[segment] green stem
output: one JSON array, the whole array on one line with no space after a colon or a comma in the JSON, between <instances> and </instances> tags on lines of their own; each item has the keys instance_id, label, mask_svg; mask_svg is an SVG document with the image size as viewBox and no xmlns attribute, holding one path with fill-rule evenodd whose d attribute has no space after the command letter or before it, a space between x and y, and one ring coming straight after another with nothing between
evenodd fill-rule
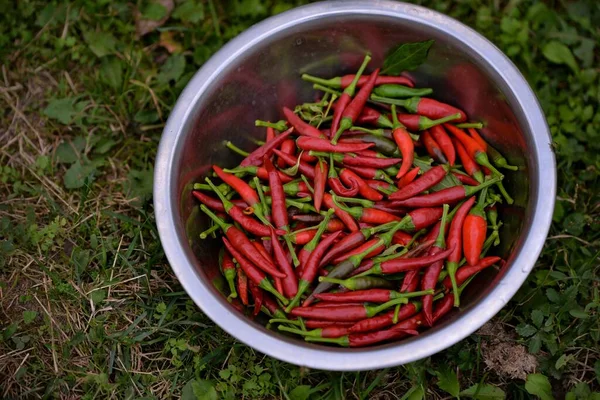
<instances>
[{"instance_id":1,"label":"green stem","mask_svg":"<svg viewBox=\"0 0 600 400\"><path fill-rule=\"evenodd\" d=\"M335 200L340 201L347 203L353 203L362 205L364 207L371 208L374 206L375 202L369 200L356 198L351 198L347 197L339 196L332 194L332 196Z\"/></svg>"},{"instance_id":2,"label":"green stem","mask_svg":"<svg viewBox=\"0 0 600 400\"><path fill-rule=\"evenodd\" d=\"M238 147L230 141L225 141L225 144L227 148L240 155L244 157L247 157L250 153L243 150Z\"/></svg>"},{"instance_id":3,"label":"green stem","mask_svg":"<svg viewBox=\"0 0 600 400\"><path fill-rule=\"evenodd\" d=\"M213 225L204 231L200 233L200 239L204 240L205 239L214 232L218 230L220 227L219 225L215 224Z\"/></svg>"},{"instance_id":4,"label":"green stem","mask_svg":"<svg viewBox=\"0 0 600 400\"><path fill-rule=\"evenodd\" d=\"M340 96L341 94L341 92L337 91L326 86L324 86L320 84L314 84L313 87L314 89L318 90L334 95Z\"/></svg>"},{"instance_id":5,"label":"green stem","mask_svg":"<svg viewBox=\"0 0 600 400\"><path fill-rule=\"evenodd\" d=\"M296 320L292 320L280 318L274 318L267 321L270 323L284 323L300 326L300 321Z\"/></svg>"},{"instance_id":6,"label":"green stem","mask_svg":"<svg viewBox=\"0 0 600 400\"><path fill-rule=\"evenodd\" d=\"M468 122L466 123L461 123L454 125L458 128L464 129L469 128L482 129L484 126L483 122Z\"/></svg>"},{"instance_id":7,"label":"green stem","mask_svg":"<svg viewBox=\"0 0 600 400\"><path fill-rule=\"evenodd\" d=\"M325 86L330 86L336 88L340 88L341 84L341 78L338 77L329 79L325 79L309 75L310 74L302 74L301 78L306 81L315 84L319 84Z\"/></svg>"},{"instance_id":8,"label":"green stem","mask_svg":"<svg viewBox=\"0 0 600 400\"><path fill-rule=\"evenodd\" d=\"M263 217L266 221L266 225L270 226L270 224L266 218L264 216L268 216L270 214L269 207L266 200L259 178L255 176L253 179L254 183L255 183L257 192L259 196L261 205L264 215Z\"/></svg>"},{"instance_id":9,"label":"green stem","mask_svg":"<svg viewBox=\"0 0 600 400\"><path fill-rule=\"evenodd\" d=\"M255 126L260 127L270 127L276 130L281 131L285 131L287 128L287 122L283 120L277 121L279 122L273 123L268 121L256 120L255 122Z\"/></svg>"},{"instance_id":10,"label":"green stem","mask_svg":"<svg viewBox=\"0 0 600 400\"><path fill-rule=\"evenodd\" d=\"M309 191L314 195L314 189L310 183L309 182L305 175L301 175L301 178L302 180L306 185Z\"/></svg>"},{"instance_id":11,"label":"green stem","mask_svg":"<svg viewBox=\"0 0 600 400\"><path fill-rule=\"evenodd\" d=\"M200 207L202 211L206 214L225 232L233 225L227 223L220 218L210 210L203 204L201 204Z\"/></svg>"}]
</instances>

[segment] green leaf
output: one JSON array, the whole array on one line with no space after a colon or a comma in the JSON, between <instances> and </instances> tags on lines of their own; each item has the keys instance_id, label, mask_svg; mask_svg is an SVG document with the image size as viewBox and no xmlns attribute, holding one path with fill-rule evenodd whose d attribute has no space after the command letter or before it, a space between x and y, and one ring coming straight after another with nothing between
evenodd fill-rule
<instances>
[{"instance_id":1,"label":"green leaf","mask_svg":"<svg viewBox=\"0 0 600 400\"><path fill-rule=\"evenodd\" d=\"M457 397L460 391L460 384L458 380L457 375L452 369L448 368L440 368L440 370L435 372L438 378L437 386L441 389L453 396Z\"/></svg>"},{"instance_id":2,"label":"green leaf","mask_svg":"<svg viewBox=\"0 0 600 400\"><path fill-rule=\"evenodd\" d=\"M588 39L582 39L580 46L576 48L573 52L575 56L581 60L584 68L588 68L592 66L594 58L594 54L596 43L594 40Z\"/></svg>"},{"instance_id":3,"label":"green leaf","mask_svg":"<svg viewBox=\"0 0 600 400\"><path fill-rule=\"evenodd\" d=\"M170 57L166 61L161 68L160 72L157 77L157 81L160 83L167 83L170 81L177 81L181 76L185 70L186 62L185 56L179 54L175 54Z\"/></svg>"},{"instance_id":4,"label":"green leaf","mask_svg":"<svg viewBox=\"0 0 600 400\"><path fill-rule=\"evenodd\" d=\"M76 161L67 171L63 179L66 189L77 189L83 187L87 180L91 181L96 170L94 166L88 163L82 165L80 161Z\"/></svg>"},{"instance_id":5,"label":"green leaf","mask_svg":"<svg viewBox=\"0 0 600 400\"><path fill-rule=\"evenodd\" d=\"M430 48L433 44L435 40L429 40L424 42L406 43L398 46L387 56L383 64L383 68L380 74L393 75L399 75L401 72L413 70L420 66L426 59Z\"/></svg>"},{"instance_id":6,"label":"green leaf","mask_svg":"<svg viewBox=\"0 0 600 400\"><path fill-rule=\"evenodd\" d=\"M555 364L555 368L558 370L559 370L569 363L573 358L573 356L572 355L562 354L558 359Z\"/></svg>"},{"instance_id":7,"label":"green leaf","mask_svg":"<svg viewBox=\"0 0 600 400\"><path fill-rule=\"evenodd\" d=\"M134 117L134 121L139 123L142 124L148 124L156 122L159 120L159 116L157 111L155 110L144 110L142 109L137 112Z\"/></svg>"},{"instance_id":8,"label":"green leaf","mask_svg":"<svg viewBox=\"0 0 600 400\"><path fill-rule=\"evenodd\" d=\"M210 381L202 380L190 380L185 385L182 390L181 400L218 400L217 393L213 385Z\"/></svg>"},{"instance_id":9,"label":"green leaf","mask_svg":"<svg viewBox=\"0 0 600 400\"><path fill-rule=\"evenodd\" d=\"M132 169L128 175L128 179L124 185L125 191L129 199L138 199L138 203L144 203L151 198L153 186L153 167L149 165L149 168L144 170L138 170Z\"/></svg>"},{"instance_id":10,"label":"green leaf","mask_svg":"<svg viewBox=\"0 0 600 400\"><path fill-rule=\"evenodd\" d=\"M177 7L172 14L173 19L179 19L185 22L197 23L203 20L205 16L203 3L200 3L194 0L188 0Z\"/></svg>"},{"instance_id":11,"label":"green leaf","mask_svg":"<svg viewBox=\"0 0 600 400\"><path fill-rule=\"evenodd\" d=\"M67 97L68 98L50 100L48 106L44 109L43 113L48 117L56 120L65 125L71 124L74 116L78 114L80 110L76 106L77 98Z\"/></svg>"},{"instance_id":12,"label":"green leaf","mask_svg":"<svg viewBox=\"0 0 600 400\"><path fill-rule=\"evenodd\" d=\"M478 400L488 400L505 399L506 395L503 390L495 386L487 384L476 384L460 392L460 396L469 397Z\"/></svg>"},{"instance_id":13,"label":"green leaf","mask_svg":"<svg viewBox=\"0 0 600 400\"><path fill-rule=\"evenodd\" d=\"M550 61L557 64L564 64L568 66L576 73L579 71L578 65L570 49L565 45L557 41L551 41L545 45L542 51L544 56Z\"/></svg>"},{"instance_id":14,"label":"green leaf","mask_svg":"<svg viewBox=\"0 0 600 400\"><path fill-rule=\"evenodd\" d=\"M115 52L117 42L115 38L111 33L107 32L98 32L88 31L83 34L85 40L88 44L90 49L96 56L101 57Z\"/></svg>"},{"instance_id":15,"label":"green leaf","mask_svg":"<svg viewBox=\"0 0 600 400\"><path fill-rule=\"evenodd\" d=\"M90 254L89 250L84 250L78 247L75 247L71 255L71 260L75 269L76 275L79 277L85 270L88 266L90 261Z\"/></svg>"},{"instance_id":16,"label":"green leaf","mask_svg":"<svg viewBox=\"0 0 600 400\"><path fill-rule=\"evenodd\" d=\"M38 311L34 311L26 310L28 311L23 311L23 320L25 324L28 324L32 322L36 317L38 313L36 312Z\"/></svg>"},{"instance_id":17,"label":"green leaf","mask_svg":"<svg viewBox=\"0 0 600 400\"><path fill-rule=\"evenodd\" d=\"M537 330L534 326L527 324L518 324L515 329L520 336L523 337L529 337L533 335L537 332Z\"/></svg>"},{"instance_id":18,"label":"green leaf","mask_svg":"<svg viewBox=\"0 0 600 400\"><path fill-rule=\"evenodd\" d=\"M90 298L94 305L99 304L105 300L107 293L105 289L99 289L91 292L90 297Z\"/></svg>"},{"instance_id":19,"label":"green leaf","mask_svg":"<svg viewBox=\"0 0 600 400\"><path fill-rule=\"evenodd\" d=\"M560 222L563 218L565 213L564 208L564 207L560 201L556 201L554 210L553 215L553 222Z\"/></svg>"},{"instance_id":20,"label":"green leaf","mask_svg":"<svg viewBox=\"0 0 600 400\"><path fill-rule=\"evenodd\" d=\"M57 148L55 155L57 163L73 163L78 160L79 160L81 153L84 149L86 144L85 138L81 137L77 137L71 141L63 141Z\"/></svg>"},{"instance_id":21,"label":"green leaf","mask_svg":"<svg viewBox=\"0 0 600 400\"><path fill-rule=\"evenodd\" d=\"M122 87L123 79L123 70L121 62L117 57L107 57L103 59L100 68L100 76L101 80L109 86L116 90Z\"/></svg>"},{"instance_id":22,"label":"green leaf","mask_svg":"<svg viewBox=\"0 0 600 400\"><path fill-rule=\"evenodd\" d=\"M94 147L94 152L97 154L106 154L113 146L117 144L117 141L113 139L105 137L102 137L96 144Z\"/></svg>"},{"instance_id":23,"label":"green leaf","mask_svg":"<svg viewBox=\"0 0 600 400\"><path fill-rule=\"evenodd\" d=\"M308 385L300 385L296 387L289 393L289 396L290 400L306 400L310 397L312 387Z\"/></svg>"},{"instance_id":24,"label":"green leaf","mask_svg":"<svg viewBox=\"0 0 600 400\"><path fill-rule=\"evenodd\" d=\"M446 174L442 181L438 183L438 184L431 188L431 191L435 192L438 191L452 187L456 186L461 185L461 182L452 174Z\"/></svg>"},{"instance_id":25,"label":"green leaf","mask_svg":"<svg viewBox=\"0 0 600 400\"><path fill-rule=\"evenodd\" d=\"M147 4L142 13L143 18L146 19L156 21L160 20L166 16L168 11L166 7L161 4L152 2L152 3Z\"/></svg>"},{"instance_id":26,"label":"green leaf","mask_svg":"<svg viewBox=\"0 0 600 400\"><path fill-rule=\"evenodd\" d=\"M414 386L410 391L403 396L401 400L423 400L425 397L423 386L419 385L418 386Z\"/></svg>"},{"instance_id":27,"label":"green leaf","mask_svg":"<svg viewBox=\"0 0 600 400\"><path fill-rule=\"evenodd\" d=\"M570 235L578 236L582 234L586 224L585 219L585 215L581 213L576 212L568 215L563 222L563 227L567 233L572 234Z\"/></svg>"},{"instance_id":28,"label":"green leaf","mask_svg":"<svg viewBox=\"0 0 600 400\"><path fill-rule=\"evenodd\" d=\"M552 388L549 379L545 376L541 374L529 374L526 379L525 388L528 393L534 395L538 396L542 400L554 400L554 397L552 393Z\"/></svg>"},{"instance_id":29,"label":"green leaf","mask_svg":"<svg viewBox=\"0 0 600 400\"><path fill-rule=\"evenodd\" d=\"M569 311L570 315L571 315L576 318L582 319L586 319L589 318L589 314L584 311L584 310L577 308L576 308Z\"/></svg>"},{"instance_id":30,"label":"green leaf","mask_svg":"<svg viewBox=\"0 0 600 400\"><path fill-rule=\"evenodd\" d=\"M531 311L531 317L534 324L538 328L542 326L544 318L544 313L540 310L536 310L538 309Z\"/></svg>"},{"instance_id":31,"label":"green leaf","mask_svg":"<svg viewBox=\"0 0 600 400\"><path fill-rule=\"evenodd\" d=\"M561 297L559 293L554 289L553 288L549 288L546 292L546 295L549 300L554 303L558 303L561 301Z\"/></svg>"},{"instance_id":32,"label":"green leaf","mask_svg":"<svg viewBox=\"0 0 600 400\"><path fill-rule=\"evenodd\" d=\"M42 10L38 12L37 17L35 24L37 26L42 27L52 20L55 14L57 6L54 4L49 3Z\"/></svg>"}]
</instances>

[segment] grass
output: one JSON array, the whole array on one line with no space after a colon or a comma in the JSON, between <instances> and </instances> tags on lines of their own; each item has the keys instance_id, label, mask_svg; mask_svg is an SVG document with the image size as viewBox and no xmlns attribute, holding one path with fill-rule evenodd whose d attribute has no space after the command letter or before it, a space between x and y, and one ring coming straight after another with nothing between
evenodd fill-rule
<instances>
[{"instance_id":1,"label":"grass","mask_svg":"<svg viewBox=\"0 0 600 400\"><path fill-rule=\"evenodd\" d=\"M571 2L444 0L423 2L476 28L504 50L523 71L540 99L552 131L559 172L558 193L554 222L542 256L521 291L491 323L458 345L425 360L400 367L361 373L334 373L303 369L267 357L233 340L205 317L184 293L168 267L157 236L150 199L155 151L170 108L193 73L223 44L255 22L304 1L212 0L179 0L168 19L160 28L150 21L165 19L170 10L145 1L0 1L5 11L0 33L0 398L119 399L150 398L229 399L407 399L463 397L494 399L560 398L597 399L600 385L599 261L600 249L600 81L598 77L600 6L594 0ZM151 31L140 37L135 31Z\"/></svg>"}]
</instances>

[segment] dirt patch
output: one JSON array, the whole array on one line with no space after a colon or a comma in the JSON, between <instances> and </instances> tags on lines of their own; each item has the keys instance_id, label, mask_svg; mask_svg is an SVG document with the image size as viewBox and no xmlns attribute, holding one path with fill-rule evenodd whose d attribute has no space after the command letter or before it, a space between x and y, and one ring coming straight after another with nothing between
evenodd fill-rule
<instances>
[{"instance_id":1,"label":"dirt patch","mask_svg":"<svg viewBox=\"0 0 600 400\"><path fill-rule=\"evenodd\" d=\"M535 356L528 353L525 347L516 343L515 339L505 328L502 324L493 322L488 322L477 332L483 339L481 349L483 360L487 368L493 371L502 377L513 379L520 379L525 380L528 374L534 372L537 367L537 360Z\"/></svg>"}]
</instances>

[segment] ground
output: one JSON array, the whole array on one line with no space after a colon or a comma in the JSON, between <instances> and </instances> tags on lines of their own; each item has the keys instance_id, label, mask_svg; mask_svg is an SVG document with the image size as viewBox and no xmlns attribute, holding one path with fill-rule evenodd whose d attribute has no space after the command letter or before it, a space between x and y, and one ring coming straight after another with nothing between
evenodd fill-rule
<instances>
[{"instance_id":1,"label":"ground","mask_svg":"<svg viewBox=\"0 0 600 400\"><path fill-rule=\"evenodd\" d=\"M182 397L186 399L366 399L405 399L467 397L486 399L552 398L587 399L600 397L600 317L599 259L600 251L600 90L598 44L600 37L600 3L593 0L540 2L532 0L433 0L420 2L462 20L488 37L512 58L533 86L549 120L559 172L557 203L550 235L534 271L516 297L493 321L463 342L428 359L400 367L361 373L334 373L303 369L271 359L235 341L205 317L184 293L169 268L158 240L151 203L154 154L168 113L188 79L220 46L255 22L306 1L211 0L111 1L74 1L0 0L3 12L0 33L0 398L118 399Z\"/></svg>"}]
</instances>

